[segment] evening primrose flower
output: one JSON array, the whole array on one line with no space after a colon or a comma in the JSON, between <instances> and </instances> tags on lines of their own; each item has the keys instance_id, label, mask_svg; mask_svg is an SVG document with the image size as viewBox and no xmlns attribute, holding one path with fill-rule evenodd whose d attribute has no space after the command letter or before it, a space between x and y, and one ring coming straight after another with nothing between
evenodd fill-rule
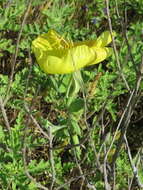
<instances>
[{"instance_id":1,"label":"evening primrose flower","mask_svg":"<svg viewBox=\"0 0 143 190\"><path fill-rule=\"evenodd\" d=\"M38 63L41 68L45 73L54 74L60 74L71 73L76 71L84 67L96 64L101 62L107 58L113 53L112 48L108 47L106 47L112 40L111 36L109 31L106 31L101 34L96 40L91 40L80 42L73 42L66 40L58 34L53 30L49 30L49 32L45 34L43 34L37 37L32 43L32 49L36 57L36 59Z\"/></svg>"}]
</instances>

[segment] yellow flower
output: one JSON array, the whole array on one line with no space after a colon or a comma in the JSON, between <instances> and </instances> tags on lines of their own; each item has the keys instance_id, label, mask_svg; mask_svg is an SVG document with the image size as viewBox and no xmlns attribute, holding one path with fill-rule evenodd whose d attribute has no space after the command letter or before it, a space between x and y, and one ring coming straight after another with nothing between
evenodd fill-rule
<instances>
[{"instance_id":1,"label":"yellow flower","mask_svg":"<svg viewBox=\"0 0 143 190\"><path fill-rule=\"evenodd\" d=\"M104 47L107 45L112 41L111 36L109 31L106 31L101 34L96 40L92 40L80 42L77 42L73 43L64 39L53 30L49 30L49 32L45 34L43 34L37 37L32 43L32 49L36 57L37 61L41 68L45 73L56 74L61 74L70 73L78 70L86 66L93 65L103 61L104 60L112 54L112 48L108 47Z\"/></svg>"}]
</instances>

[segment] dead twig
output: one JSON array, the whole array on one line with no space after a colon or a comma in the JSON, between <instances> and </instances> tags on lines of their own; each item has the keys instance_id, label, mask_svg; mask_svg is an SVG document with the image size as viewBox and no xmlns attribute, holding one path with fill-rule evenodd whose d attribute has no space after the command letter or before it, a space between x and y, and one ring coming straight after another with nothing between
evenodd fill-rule
<instances>
[{"instance_id":1,"label":"dead twig","mask_svg":"<svg viewBox=\"0 0 143 190\"><path fill-rule=\"evenodd\" d=\"M135 179L137 183L140 188L143 188L143 184L141 182L139 178L138 171L137 167L136 167L132 158L131 152L129 146L129 145L125 134L124 137L125 143L127 148L128 156L130 163L134 176Z\"/></svg>"},{"instance_id":2,"label":"dead twig","mask_svg":"<svg viewBox=\"0 0 143 190\"><path fill-rule=\"evenodd\" d=\"M74 177L70 179L65 183L59 186L56 190L59 190L63 188L68 185L69 185L73 182L78 180L83 177L88 176L92 174L95 174L96 173L95 170L91 170L93 171L88 172L83 175L80 175L76 177ZM96 189L93 185L92 188L92 189Z\"/></svg>"},{"instance_id":3,"label":"dead twig","mask_svg":"<svg viewBox=\"0 0 143 190\"><path fill-rule=\"evenodd\" d=\"M26 104L26 102L24 105L25 109L29 115L29 116L35 125L45 137L49 140L49 136L48 135L41 127L38 123L36 119L35 119L31 113L29 108Z\"/></svg>"},{"instance_id":4,"label":"dead twig","mask_svg":"<svg viewBox=\"0 0 143 190\"><path fill-rule=\"evenodd\" d=\"M53 147L52 141L53 143L53 136L51 131L51 127L49 125L48 129L49 143L50 148L49 152L50 160L52 171L52 180L51 184L50 189L51 190L53 189L55 181L56 181L56 174L54 160L52 147Z\"/></svg>"},{"instance_id":5,"label":"dead twig","mask_svg":"<svg viewBox=\"0 0 143 190\"><path fill-rule=\"evenodd\" d=\"M6 112L2 98L1 96L0 98L0 106L2 114L5 124L5 125L7 128L7 129L9 132L10 134L11 130L10 125Z\"/></svg>"},{"instance_id":6,"label":"dead twig","mask_svg":"<svg viewBox=\"0 0 143 190\"><path fill-rule=\"evenodd\" d=\"M121 135L119 141L117 145L118 148L116 150L114 156L113 154L112 167L115 163L117 158L120 151L121 147L123 143L124 136L126 132L130 122L131 117L133 113L135 107L140 98L140 94L139 89L142 79L143 71L143 59L142 57L142 62L140 66L140 71L137 76L136 83L134 88L128 99L128 103L126 107L118 124L117 129L120 123L120 126L122 123Z\"/></svg>"},{"instance_id":7,"label":"dead twig","mask_svg":"<svg viewBox=\"0 0 143 190\"><path fill-rule=\"evenodd\" d=\"M32 0L30 0L28 3L28 5L25 13L23 19L20 30L18 36L16 43L15 52L12 58L11 64L12 64L10 77L9 82L7 89L6 95L5 98L4 105L6 104L9 98L9 94L11 89L11 87L13 80L15 67L18 54L19 50L19 46L23 30L24 26L30 10L32 2Z\"/></svg>"},{"instance_id":8,"label":"dead twig","mask_svg":"<svg viewBox=\"0 0 143 190\"><path fill-rule=\"evenodd\" d=\"M116 59L119 72L119 73L121 76L125 84L127 89L128 89L129 92L131 92L131 90L128 84L123 72L122 73L121 65L118 54L115 42L115 38L114 40L112 25L110 15L109 4L109 0L105 0L107 13L107 17L110 31L112 39L113 48Z\"/></svg>"}]
</instances>

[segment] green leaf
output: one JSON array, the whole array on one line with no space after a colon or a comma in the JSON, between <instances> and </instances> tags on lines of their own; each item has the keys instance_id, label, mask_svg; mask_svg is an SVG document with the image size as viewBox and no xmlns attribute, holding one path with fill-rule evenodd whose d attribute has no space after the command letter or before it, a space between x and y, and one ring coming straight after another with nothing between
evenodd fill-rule
<instances>
[{"instance_id":1,"label":"green leaf","mask_svg":"<svg viewBox=\"0 0 143 190\"><path fill-rule=\"evenodd\" d=\"M72 119L71 120L71 133L74 134L81 136L81 131L80 126L79 126L77 121Z\"/></svg>"},{"instance_id":2,"label":"green leaf","mask_svg":"<svg viewBox=\"0 0 143 190\"><path fill-rule=\"evenodd\" d=\"M70 104L68 108L69 112L73 113L76 112L83 111L84 109L84 100L81 98L76 98L78 99L74 99L71 104Z\"/></svg>"},{"instance_id":3,"label":"green leaf","mask_svg":"<svg viewBox=\"0 0 143 190\"><path fill-rule=\"evenodd\" d=\"M80 159L81 153L81 151L80 146L76 146L78 147L75 147L75 153L78 159ZM73 143L74 145L79 144L79 139L77 135L73 135L72 138Z\"/></svg>"}]
</instances>

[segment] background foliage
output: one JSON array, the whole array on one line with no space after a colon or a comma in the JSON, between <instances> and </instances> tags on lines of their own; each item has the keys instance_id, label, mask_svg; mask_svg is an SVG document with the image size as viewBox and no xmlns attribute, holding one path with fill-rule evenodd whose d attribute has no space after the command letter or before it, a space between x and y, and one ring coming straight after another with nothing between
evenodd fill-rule
<instances>
[{"instance_id":1,"label":"background foliage","mask_svg":"<svg viewBox=\"0 0 143 190\"><path fill-rule=\"evenodd\" d=\"M15 190L60 189L60 190L71 189L77 190L84 189L114 189L118 190L129 189L133 190L142 188L143 178L143 162L142 157L143 133L142 118L143 108L142 101L143 97L142 92L143 85L141 81L142 75L143 29L142 17L143 17L143 0L122 0L110 1L110 16L112 23L112 27L116 34L115 43L120 65L120 69L115 55L98 65L86 68L81 71L83 88L78 92L78 85L76 89L68 88L72 75L47 75L42 72L36 63L34 56L31 51L31 43L39 34L47 32L51 28L55 30L66 38L75 41L79 41L87 39L94 39L104 31L109 30L108 15L108 10L104 1L100 0L95 1L87 0L78 1L72 0L34 0L30 6L29 1L23 0L0 0L0 106L1 110L0 115L0 189ZM138 177L132 168L136 167L139 176ZM71 96L66 96L69 89ZM126 117L130 120L126 124ZM122 76L126 77L124 81ZM130 103L127 108L127 102ZM127 136L127 143L125 140Z\"/></svg>"}]
</instances>

